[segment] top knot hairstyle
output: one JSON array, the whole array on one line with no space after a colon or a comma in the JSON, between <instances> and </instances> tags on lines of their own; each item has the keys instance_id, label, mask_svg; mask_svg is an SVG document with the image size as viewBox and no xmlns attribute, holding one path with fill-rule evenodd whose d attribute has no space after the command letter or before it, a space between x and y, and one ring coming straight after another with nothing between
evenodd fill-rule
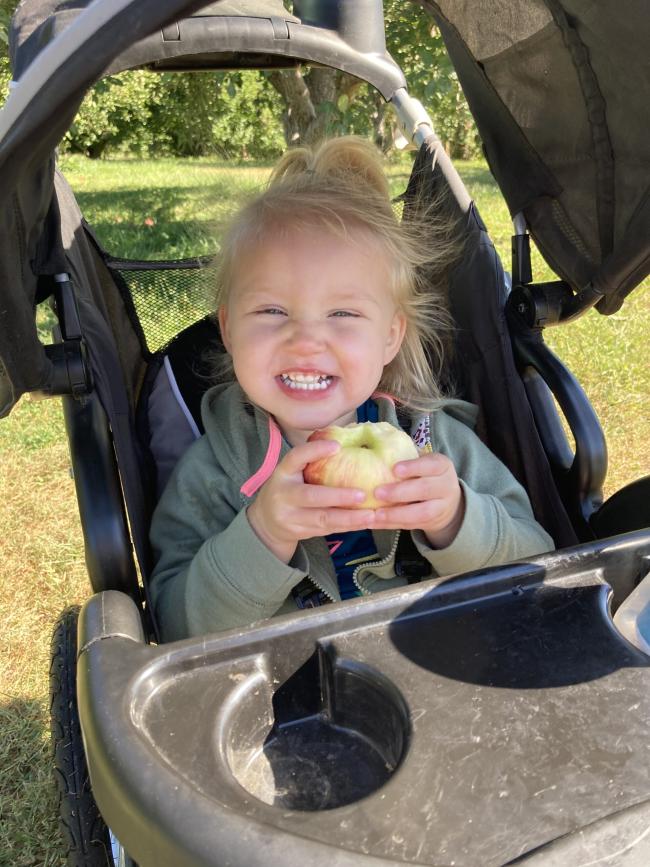
<instances>
[{"instance_id":1,"label":"top knot hairstyle","mask_svg":"<svg viewBox=\"0 0 650 867\"><path fill-rule=\"evenodd\" d=\"M403 343L395 358L386 366L378 387L415 412L429 412L441 394L438 380L443 366L444 335L450 330L451 324L445 301L445 280L447 271L461 252L455 224L435 202L416 209L419 217L400 221L393 207L381 153L369 142L358 137L348 136L324 141L313 149L301 147L287 151L273 170L267 188L244 206L235 216L224 236L217 272L216 299L217 307L227 304L237 264L247 247L254 246L265 238L307 230L324 231L347 240L369 239L375 242L388 259L394 303L405 314L406 328ZM219 373L232 375L231 359L226 355Z\"/></svg>"}]
</instances>

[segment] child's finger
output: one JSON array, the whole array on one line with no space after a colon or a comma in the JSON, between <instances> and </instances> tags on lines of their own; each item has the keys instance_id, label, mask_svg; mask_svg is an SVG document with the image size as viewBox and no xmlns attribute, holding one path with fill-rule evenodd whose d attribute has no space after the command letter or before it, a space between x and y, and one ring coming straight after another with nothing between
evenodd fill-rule
<instances>
[{"instance_id":1,"label":"child's finger","mask_svg":"<svg viewBox=\"0 0 650 867\"><path fill-rule=\"evenodd\" d=\"M448 486L440 482L439 477L421 477L401 482L378 486L373 493L379 501L385 501L387 505L391 503L412 503L439 498L445 496Z\"/></svg>"},{"instance_id":2,"label":"child's finger","mask_svg":"<svg viewBox=\"0 0 650 867\"><path fill-rule=\"evenodd\" d=\"M423 476L438 476L442 475L450 469L453 465L448 457L440 453L425 455L415 459L399 462L394 465L393 472L398 478L405 478Z\"/></svg>"},{"instance_id":3,"label":"child's finger","mask_svg":"<svg viewBox=\"0 0 650 867\"><path fill-rule=\"evenodd\" d=\"M366 499L366 494L363 490L352 488L342 488L317 485L303 484L296 493L298 505L309 508L352 507Z\"/></svg>"},{"instance_id":4,"label":"child's finger","mask_svg":"<svg viewBox=\"0 0 650 867\"><path fill-rule=\"evenodd\" d=\"M442 500L435 500L431 501L421 502L379 508L375 512L375 520L374 529L412 529L427 526L438 520L446 511L448 504Z\"/></svg>"},{"instance_id":5,"label":"child's finger","mask_svg":"<svg viewBox=\"0 0 650 867\"><path fill-rule=\"evenodd\" d=\"M330 509L315 509L309 510L302 522L310 531L313 536L323 536L332 533L343 532L368 528L374 525L374 518L375 514L373 510L367 510L332 508Z\"/></svg>"},{"instance_id":6,"label":"child's finger","mask_svg":"<svg viewBox=\"0 0 650 867\"><path fill-rule=\"evenodd\" d=\"M336 453L341 446L336 440L317 440L302 444L291 449L285 456L278 466L288 475L293 475L302 472L309 463L328 457Z\"/></svg>"}]
</instances>

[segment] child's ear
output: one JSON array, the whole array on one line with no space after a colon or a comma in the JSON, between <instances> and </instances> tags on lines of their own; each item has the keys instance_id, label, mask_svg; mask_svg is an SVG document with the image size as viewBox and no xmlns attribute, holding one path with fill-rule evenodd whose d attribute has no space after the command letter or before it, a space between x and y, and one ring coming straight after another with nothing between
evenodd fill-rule
<instances>
[{"instance_id":1,"label":"child's ear","mask_svg":"<svg viewBox=\"0 0 650 867\"><path fill-rule=\"evenodd\" d=\"M404 313L398 310L394 314L385 348L384 361L384 366L388 364L397 354L400 348L404 338L406 327L406 317Z\"/></svg>"},{"instance_id":2,"label":"child's ear","mask_svg":"<svg viewBox=\"0 0 650 867\"><path fill-rule=\"evenodd\" d=\"M218 320L223 344L228 353L231 354L231 344L229 332L228 314L226 305L221 305L218 310Z\"/></svg>"}]
</instances>

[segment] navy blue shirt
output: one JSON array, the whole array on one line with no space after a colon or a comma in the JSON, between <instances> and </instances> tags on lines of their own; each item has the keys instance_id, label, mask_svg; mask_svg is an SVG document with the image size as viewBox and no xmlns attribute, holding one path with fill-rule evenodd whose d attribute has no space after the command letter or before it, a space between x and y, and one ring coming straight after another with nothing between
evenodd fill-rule
<instances>
[{"instance_id":1,"label":"navy blue shirt","mask_svg":"<svg viewBox=\"0 0 650 867\"><path fill-rule=\"evenodd\" d=\"M343 533L331 534L325 537L333 562L342 599L347 599L361 594L351 577L358 565L358 560L362 558L371 559L376 558L377 552L372 533L369 529ZM357 422L377 422L379 417L377 404L370 398L357 409Z\"/></svg>"},{"instance_id":2,"label":"navy blue shirt","mask_svg":"<svg viewBox=\"0 0 650 867\"><path fill-rule=\"evenodd\" d=\"M341 599L347 599L361 595L352 578L354 572L359 564L359 560L370 560L376 558L377 552L372 533L368 528L364 530L332 534L325 537L337 576ZM293 592L298 606L302 608L319 606L328 600L321 591L314 589L312 584L304 582ZM378 408L373 399L369 399L357 409L357 422L378 422Z\"/></svg>"}]
</instances>

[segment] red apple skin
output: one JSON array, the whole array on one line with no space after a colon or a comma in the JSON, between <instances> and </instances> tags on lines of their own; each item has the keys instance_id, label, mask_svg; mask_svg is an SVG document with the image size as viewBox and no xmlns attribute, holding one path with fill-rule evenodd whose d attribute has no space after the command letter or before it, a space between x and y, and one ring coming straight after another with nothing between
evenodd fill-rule
<instances>
[{"instance_id":1,"label":"red apple skin","mask_svg":"<svg viewBox=\"0 0 650 867\"><path fill-rule=\"evenodd\" d=\"M385 422L363 422L342 427L334 426L314 431L307 440L332 439L342 444L335 454L308 464L303 471L304 480L309 484L356 488L366 491L366 498L353 508L375 509L385 504L375 498L373 490L380 485L398 481L391 470L398 461L416 459L420 454L409 434Z\"/></svg>"}]
</instances>

